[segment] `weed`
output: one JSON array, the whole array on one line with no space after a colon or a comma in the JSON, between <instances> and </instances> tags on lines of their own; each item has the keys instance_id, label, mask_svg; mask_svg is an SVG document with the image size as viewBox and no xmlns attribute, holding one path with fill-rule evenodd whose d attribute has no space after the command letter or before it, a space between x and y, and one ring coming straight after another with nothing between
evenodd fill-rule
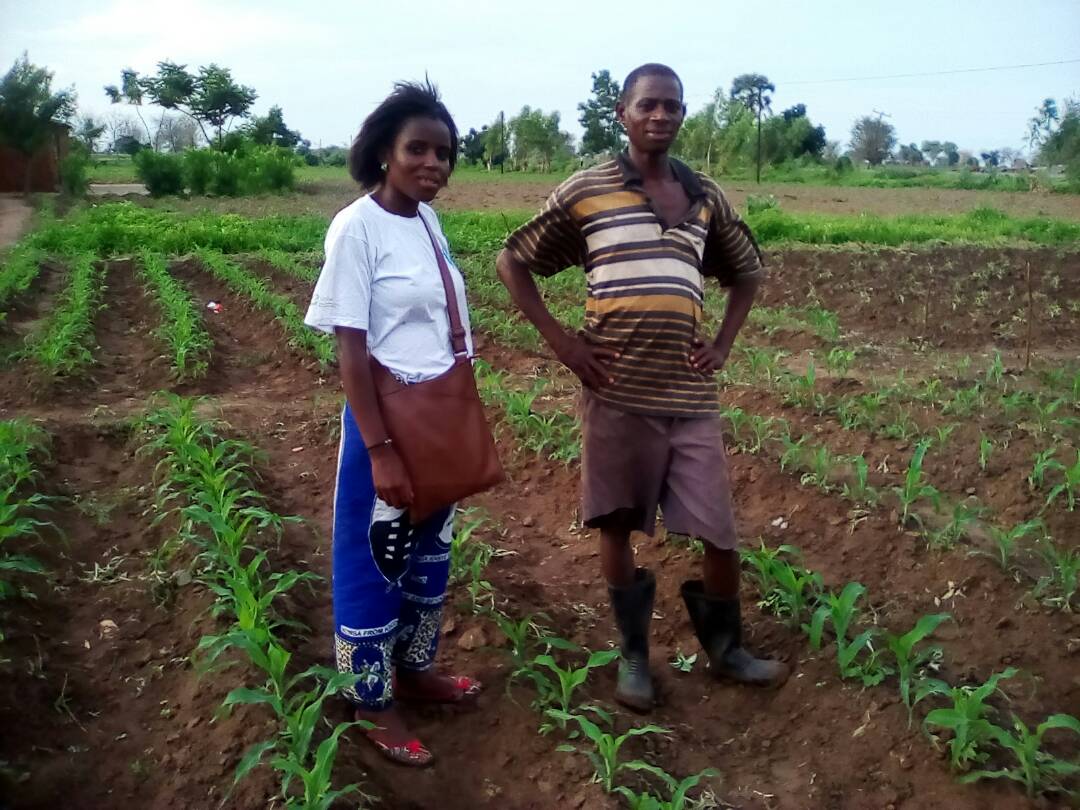
<instances>
[{"instance_id":1,"label":"weed","mask_svg":"<svg viewBox=\"0 0 1080 810\"><path fill-rule=\"evenodd\" d=\"M1036 547L1047 566L1049 572L1038 579L1035 589L1035 595L1046 603L1065 611L1071 611L1080 585L1080 549L1072 549L1061 547L1050 536L1043 536Z\"/></svg>"},{"instance_id":2,"label":"weed","mask_svg":"<svg viewBox=\"0 0 1080 810\"><path fill-rule=\"evenodd\" d=\"M855 358L855 351L846 349L836 346L829 351L826 357L826 363L828 370L839 377L845 375L852 365Z\"/></svg>"},{"instance_id":3,"label":"weed","mask_svg":"<svg viewBox=\"0 0 1080 810\"><path fill-rule=\"evenodd\" d=\"M1066 500L1068 511L1072 512L1075 508L1078 496L1080 496L1080 450L1076 450L1076 461L1071 466L1057 465L1064 476L1064 481L1054 486L1050 491L1047 497L1044 508L1049 506L1060 496Z\"/></svg>"},{"instance_id":4,"label":"weed","mask_svg":"<svg viewBox=\"0 0 1080 810\"><path fill-rule=\"evenodd\" d=\"M939 529L926 531L925 535L931 548L942 550L950 549L967 534L969 530L987 511L984 506L977 504L970 504L963 502L955 502L952 508L952 513L948 521Z\"/></svg>"},{"instance_id":5,"label":"weed","mask_svg":"<svg viewBox=\"0 0 1080 810\"><path fill-rule=\"evenodd\" d=\"M980 434L979 447L979 469L985 472L991 457L995 448L995 445L992 439L983 434Z\"/></svg>"},{"instance_id":6,"label":"weed","mask_svg":"<svg viewBox=\"0 0 1080 810\"><path fill-rule=\"evenodd\" d=\"M684 654L681 650L677 650L674 659L669 662L673 668L683 673L690 673L693 669L698 657L698 653L694 653L688 656Z\"/></svg>"}]
</instances>

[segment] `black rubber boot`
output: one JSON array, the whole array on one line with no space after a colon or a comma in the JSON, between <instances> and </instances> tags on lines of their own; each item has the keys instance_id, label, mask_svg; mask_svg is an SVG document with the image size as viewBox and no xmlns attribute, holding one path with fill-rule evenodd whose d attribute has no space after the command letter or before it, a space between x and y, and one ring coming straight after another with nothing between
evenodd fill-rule
<instances>
[{"instance_id":1,"label":"black rubber boot","mask_svg":"<svg viewBox=\"0 0 1080 810\"><path fill-rule=\"evenodd\" d=\"M609 594L621 640L621 654L615 700L623 705L638 712L648 712L653 708L655 700L654 690L649 668L649 629L655 593L655 578L651 572L642 567L635 570L635 581L631 586L620 588L609 586Z\"/></svg>"},{"instance_id":2,"label":"black rubber boot","mask_svg":"<svg viewBox=\"0 0 1080 810\"><path fill-rule=\"evenodd\" d=\"M742 636L741 607L739 599L719 599L705 594L702 580L693 580L682 583L681 593L698 638L708 658L710 671L714 677L730 679L740 683L765 687L778 687L788 679L789 667L776 660L756 658L741 646Z\"/></svg>"}]
</instances>

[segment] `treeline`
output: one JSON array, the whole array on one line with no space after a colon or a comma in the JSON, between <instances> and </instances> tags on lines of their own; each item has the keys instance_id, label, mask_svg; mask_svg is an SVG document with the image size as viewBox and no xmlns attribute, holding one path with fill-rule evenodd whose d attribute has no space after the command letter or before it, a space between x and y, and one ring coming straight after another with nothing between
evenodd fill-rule
<instances>
[{"instance_id":1,"label":"treeline","mask_svg":"<svg viewBox=\"0 0 1080 810\"><path fill-rule=\"evenodd\" d=\"M1029 168L1022 152L1009 146L973 153L948 140L924 140L920 143L900 143L896 130L884 113L860 116L854 120L846 144L828 138L824 127L812 120L805 104L797 103L775 114L771 104L776 87L765 75L749 73L736 76L729 87L719 87L702 108L688 112L673 151L696 168L718 175L735 175L765 168L776 176L813 168L840 175L860 167L895 166L899 174L946 168L995 172L1002 169ZM565 170L587 164L622 149L626 142L615 112L622 88L606 69L592 74L592 92L578 107L583 135L579 144L561 126L559 114L526 106L510 118L501 113L489 125L467 131L461 141L461 158L467 164L523 171ZM1053 99L1046 99L1029 123L1028 141L1039 166L1064 166L1071 185L1080 188L1080 100L1066 100L1061 110Z\"/></svg>"}]
</instances>

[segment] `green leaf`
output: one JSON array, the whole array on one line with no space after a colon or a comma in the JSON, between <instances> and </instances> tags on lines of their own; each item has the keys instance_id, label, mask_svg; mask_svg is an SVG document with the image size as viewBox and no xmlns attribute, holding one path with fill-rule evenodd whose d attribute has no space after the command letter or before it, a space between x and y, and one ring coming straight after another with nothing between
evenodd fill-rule
<instances>
[{"instance_id":1,"label":"green leaf","mask_svg":"<svg viewBox=\"0 0 1080 810\"><path fill-rule=\"evenodd\" d=\"M1037 733L1040 738L1046 730L1057 729L1070 730L1080 736L1080 720L1073 716L1062 713L1051 715L1051 716L1037 727Z\"/></svg>"},{"instance_id":2,"label":"green leaf","mask_svg":"<svg viewBox=\"0 0 1080 810\"><path fill-rule=\"evenodd\" d=\"M605 666L618 658L620 654L618 650L608 650L604 651L595 651L591 653L585 666L589 669Z\"/></svg>"},{"instance_id":3,"label":"green leaf","mask_svg":"<svg viewBox=\"0 0 1080 810\"><path fill-rule=\"evenodd\" d=\"M260 764L263 757L267 752L277 747L279 741L273 740L268 740L251 745L241 759L236 769L233 782L236 784L248 774L253 768Z\"/></svg>"}]
</instances>

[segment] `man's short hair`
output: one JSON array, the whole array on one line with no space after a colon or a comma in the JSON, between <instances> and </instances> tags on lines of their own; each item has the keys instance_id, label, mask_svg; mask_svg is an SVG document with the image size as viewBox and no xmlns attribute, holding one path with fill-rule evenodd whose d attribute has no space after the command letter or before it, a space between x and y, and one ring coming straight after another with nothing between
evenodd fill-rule
<instances>
[{"instance_id":1,"label":"man's short hair","mask_svg":"<svg viewBox=\"0 0 1080 810\"><path fill-rule=\"evenodd\" d=\"M678 83L681 97L684 91L683 84L679 76L673 69L666 65L658 63L646 63L632 70L626 77L621 90L620 101L625 103L638 80L647 76L661 76L673 78Z\"/></svg>"}]
</instances>

